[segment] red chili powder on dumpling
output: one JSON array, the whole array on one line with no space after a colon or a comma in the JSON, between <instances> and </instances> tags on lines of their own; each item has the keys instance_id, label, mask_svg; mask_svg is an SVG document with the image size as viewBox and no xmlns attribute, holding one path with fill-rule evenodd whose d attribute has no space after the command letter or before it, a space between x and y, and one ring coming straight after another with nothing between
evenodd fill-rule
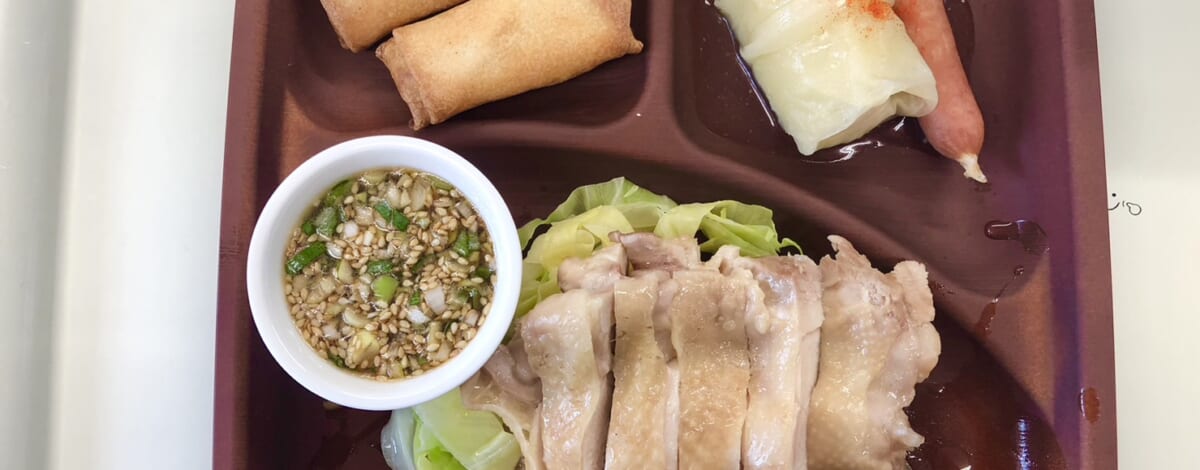
<instances>
[{"instance_id":1,"label":"red chili powder on dumpling","mask_svg":"<svg viewBox=\"0 0 1200 470\"><path fill-rule=\"evenodd\" d=\"M857 10L869 15L874 18L880 20L884 20L888 19L892 7L886 1L880 0L847 0L847 7Z\"/></svg>"}]
</instances>

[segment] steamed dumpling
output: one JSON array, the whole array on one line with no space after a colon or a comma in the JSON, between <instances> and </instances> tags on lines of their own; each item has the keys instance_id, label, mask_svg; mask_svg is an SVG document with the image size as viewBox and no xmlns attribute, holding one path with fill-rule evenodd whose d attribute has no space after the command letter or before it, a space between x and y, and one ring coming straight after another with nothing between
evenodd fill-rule
<instances>
[{"instance_id":1,"label":"steamed dumpling","mask_svg":"<svg viewBox=\"0 0 1200 470\"><path fill-rule=\"evenodd\" d=\"M857 139L885 120L896 115L919 117L931 112L937 104L936 84L931 71L907 34L904 25L892 10L892 1L878 0L716 0L715 4L729 21L741 45L741 55L748 64L783 128L792 137L803 154L810 155L818 150Z\"/></svg>"}]
</instances>

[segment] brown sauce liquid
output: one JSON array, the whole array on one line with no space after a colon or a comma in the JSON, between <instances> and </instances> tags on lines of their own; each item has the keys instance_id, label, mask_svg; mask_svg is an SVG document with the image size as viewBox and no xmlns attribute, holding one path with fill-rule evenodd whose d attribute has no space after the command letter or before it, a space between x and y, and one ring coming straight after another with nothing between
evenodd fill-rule
<instances>
[{"instance_id":1,"label":"brown sauce liquid","mask_svg":"<svg viewBox=\"0 0 1200 470\"><path fill-rule=\"evenodd\" d=\"M390 413L374 413L344 408L325 411L325 422L322 439L308 468L317 469L361 468L365 464L384 463L380 447L380 431L390 417Z\"/></svg>"},{"instance_id":2,"label":"brown sauce liquid","mask_svg":"<svg viewBox=\"0 0 1200 470\"><path fill-rule=\"evenodd\" d=\"M996 240L1018 241L1026 252L1033 254L1045 254L1049 249L1047 235L1040 225L1032 221L1019 219L1012 221L990 221L985 226L985 233L988 238Z\"/></svg>"},{"instance_id":3,"label":"brown sauce liquid","mask_svg":"<svg viewBox=\"0 0 1200 470\"><path fill-rule=\"evenodd\" d=\"M1101 402L1097 390L1093 388L1089 387L1081 391L1079 400L1081 412L1085 418L1090 423L1095 423L1099 420L1101 413Z\"/></svg>"},{"instance_id":4,"label":"brown sauce liquid","mask_svg":"<svg viewBox=\"0 0 1200 470\"><path fill-rule=\"evenodd\" d=\"M1011 279L1005 283L993 299L989 303L985 305L973 329L976 337L985 338L990 334L991 326L998 312L998 306L1001 298L1011 284L1024 274L1025 270L1024 266L1017 265L1013 270L1013 275Z\"/></svg>"},{"instance_id":5,"label":"brown sauce liquid","mask_svg":"<svg viewBox=\"0 0 1200 470\"><path fill-rule=\"evenodd\" d=\"M914 429L925 437L925 443L910 453L907 460L913 470L961 470L969 465L974 470L1001 469L1064 469L1066 464L1052 429L1023 390L970 334L950 321L939 318L934 323L942 338L942 351L938 364L925 382L917 385L915 399L906 412Z\"/></svg>"}]
</instances>

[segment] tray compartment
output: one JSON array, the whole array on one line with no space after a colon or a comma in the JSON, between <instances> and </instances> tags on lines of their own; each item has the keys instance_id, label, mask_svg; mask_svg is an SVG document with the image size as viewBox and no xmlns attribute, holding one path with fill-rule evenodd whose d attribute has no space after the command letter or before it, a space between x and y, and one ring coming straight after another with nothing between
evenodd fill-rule
<instances>
[{"instance_id":1,"label":"tray compartment","mask_svg":"<svg viewBox=\"0 0 1200 470\"><path fill-rule=\"evenodd\" d=\"M894 120L866 137L880 142L837 164L803 162L787 135L773 126L736 59L736 44L714 8L706 2L651 1L635 1L634 32L647 46L642 54L615 60L576 80L480 107L415 134L458 151L489 175L505 196L519 224L550 211L573 187L621 176L682 202L731 198L773 207L780 232L799 241L814 259L828 253L825 234L846 235L882 269L901 259L919 259L929 266L944 344L943 358L909 410L915 427L929 438L910 460L915 469L946 468L965 455L974 468L1014 468L1022 458L1040 468L1115 469L1111 312L1107 267L1106 213L1099 197L1104 195L1094 37L1090 3L1073 1L950 1L946 4L990 129L984 164L994 184L980 188L962 178L956 165L935 155L912 120ZM377 436L387 414L324 409L320 400L296 384L274 363L254 331L244 290L245 249L258 214L278 182L318 150L347 139L372 134L412 135L407 111L382 64L370 55L341 50L318 1L242 0L237 3L222 216L214 463L216 468L383 468ZM1050 252L1029 254L1018 242L990 240L983 232L988 220L1036 219L1046 231ZM1092 424L1080 416L1078 395L1085 386L1098 389L1106 415ZM986 333L979 325L985 308L1004 291ZM817 161L839 158L838 148L818 153Z\"/></svg>"}]
</instances>

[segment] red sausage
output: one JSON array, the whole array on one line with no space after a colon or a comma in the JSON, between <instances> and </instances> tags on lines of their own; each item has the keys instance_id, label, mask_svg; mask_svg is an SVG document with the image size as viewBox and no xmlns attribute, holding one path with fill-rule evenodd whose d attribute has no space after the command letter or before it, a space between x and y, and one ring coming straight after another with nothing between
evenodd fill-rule
<instances>
[{"instance_id":1,"label":"red sausage","mask_svg":"<svg viewBox=\"0 0 1200 470\"><path fill-rule=\"evenodd\" d=\"M979 165L978 157L983 145L984 135L984 121L960 60L951 27L942 0L896 0L894 7L896 13L905 24L908 34L933 72L940 103L931 113L919 119L920 124L932 146L941 154L960 163L965 170L964 176L986 184L987 180Z\"/></svg>"}]
</instances>

